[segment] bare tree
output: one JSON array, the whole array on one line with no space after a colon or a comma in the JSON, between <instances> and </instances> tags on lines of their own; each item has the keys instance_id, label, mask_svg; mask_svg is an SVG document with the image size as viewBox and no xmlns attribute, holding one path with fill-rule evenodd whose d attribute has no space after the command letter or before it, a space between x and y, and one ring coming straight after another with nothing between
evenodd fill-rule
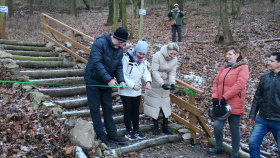
<instances>
[{"instance_id":1,"label":"bare tree","mask_svg":"<svg viewBox=\"0 0 280 158\"><path fill-rule=\"evenodd\" d=\"M119 0L114 0L114 30L118 29L117 28L118 23L118 19L119 13L118 15L119 7Z\"/></svg>"},{"instance_id":2,"label":"bare tree","mask_svg":"<svg viewBox=\"0 0 280 158\"><path fill-rule=\"evenodd\" d=\"M126 29L127 29L127 21L126 6L126 0L122 0L122 27Z\"/></svg>"},{"instance_id":3,"label":"bare tree","mask_svg":"<svg viewBox=\"0 0 280 158\"><path fill-rule=\"evenodd\" d=\"M87 10L90 10L90 7L87 1L88 0L83 0L83 1L86 6Z\"/></svg>"},{"instance_id":4,"label":"bare tree","mask_svg":"<svg viewBox=\"0 0 280 158\"><path fill-rule=\"evenodd\" d=\"M0 13L0 39L2 39L6 38L5 33L5 13ZM1 6L5 6L6 4L6 0L0 0L0 4Z\"/></svg>"},{"instance_id":5,"label":"bare tree","mask_svg":"<svg viewBox=\"0 0 280 158\"><path fill-rule=\"evenodd\" d=\"M224 42L224 44L228 45L232 45L234 43L232 34L229 23L228 13L227 0L220 0L220 17L223 30Z\"/></svg>"},{"instance_id":6,"label":"bare tree","mask_svg":"<svg viewBox=\"0 0 280 158\"><path fill-rule=\"evenodd\" d=\"M33 14L33 0L29 0L29 11L30 9L29 15L33 16L34 12Z\"/></svg>"},{"instance_id":7,"label":"bare tree","mask_svg":"<svg viewBox=\"0 0 280 158\"><path fill-rule=\"evenodd\" d=\"M76 0L72 0L72 13L74 13L75 17L77 17L77 13Z\"/></svg>"},{"instance_id":8,"label":"bare tree","mask_svg":"<svg viewBox=\"0 0 280 158\"><path fill-rule=\"evenodd\" d=\"M143 26L143 15L140 15L139 29L138 32L138 40L141 40L142 36ZM141 0L141 9L144 9L144 0Z\"/></svg>"},{"instance_id":9,"label":"bare tree","mask_svg":"<svg viewBox=\"0 0 280 158\"><path fill-rule=\"evenodd\" d=\"M14 15L13 6L13 0L8 0L8 14L10 18Z\"/></svg>"},{"instance_id":10,"label":"bare tree","mask_svg":"<svg viewBox=\"0 0 280 158\"><path fill-rule=\"evenodd\" d=\"M134 9L135 11L134 6L133 0L130 0L131 6L131 28L130 37L128 38L132 39L134 34L134 20L135 16L134 15Z\"/></svg>"},{"instance_id":11,"label":"bare tree","mask_svg":"<svg viewBox=\"0 0 280 158\"><path fill-rule=\"evenodd\" d=\"M114 0L109 0L109 4L108 2L109 6L109 15L108 16L106 25L109 26L113 25L114 23Z\"/></svg>"}]
</instances>

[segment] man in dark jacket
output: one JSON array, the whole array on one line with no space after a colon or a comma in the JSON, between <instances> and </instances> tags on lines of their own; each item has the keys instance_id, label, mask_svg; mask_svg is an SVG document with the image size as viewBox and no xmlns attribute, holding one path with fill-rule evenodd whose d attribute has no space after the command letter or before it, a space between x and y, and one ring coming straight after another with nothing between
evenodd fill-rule
<instances>
[{"instance_id":1,"label":"man in dark jacket","mask_svg":"<svg viewBox=\"0 0 280 158\"><path fill-rule=\"evenodd\" d=\"M183 11L180 11L179 6L177 3L175 4L174 5L174 9L173 9L168 13L168 17L172 17L172 26L171 24L172 30L171 28L172 34L172 42L176 42L176 30L178 34L178 42L182 42L182 26L181 28L182 22L182 18L184 15Z\"/></svg>"},{"instance_id":2,"label":"man in dark jacket","mask_svg":"<svg viewBox=\"0 0 280 158\"><path fill-rule=\"evenodd\" d=\"M268 62L268 67L271 71L262 75L260 79L260 82L256 91L254 98L253 103L249 117L250 124L254 126L249 139L249 145L250 157L255 158L260 158L260 147L262 143L264 136L270 131L271 131L277 143L278 147L278 154L280 158L280 88L280 51L272 53ZM259 111L259 115L257 118L255 117Z\"/></svg>"},{"instance_id":3,"label":"man in dark jacket","mask_svg":"<svg viewBox=\"0 0 280 158\"><path fill-rule=\"evenodd\" d=\"M123 145L126 143L117 136L117 131L112 115L113 111L112 106L112 99L111 94L113 89L107 86L116 86L118 81L120 86L125 86L125 82L123 72L122 60L123 54L123 45L126 41L128 37L128 33L125 29L120 27L112 34L101 35L97 36L95 42L92 44L90 56L86 67L84 79L87 85L86 87L88 103L89 106L94 128L96 135L100 138L103 143L108 144L106 137L108 136L108 141ZM102 122L101 123L100 103L101 105L104 119L104 123L107 134L104 132ZM114 79L115 76L117 79L117 83Z\"/></svg>"}]
</instances>

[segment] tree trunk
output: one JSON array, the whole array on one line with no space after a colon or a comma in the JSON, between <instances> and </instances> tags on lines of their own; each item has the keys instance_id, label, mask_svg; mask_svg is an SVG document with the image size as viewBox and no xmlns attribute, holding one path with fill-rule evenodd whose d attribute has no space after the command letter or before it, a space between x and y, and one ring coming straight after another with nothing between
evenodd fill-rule
<instances>
[{"instance_id":1,"label":"tree trunk","mask_svg":"<svg viewBox=\"0 0 280 158\"><path fill-rule=\"evenodd\" d=\"M83 0L83 1L86 6L87 10L90 10L90 7L87 1L88 0Z\"/></svg>"},{"instance_id":2,"label":"tree trunk","mask_svg":"<svg viewBox=\"0 0 280 158\"><path fill-rule=\"evenodd\" d=\"M235 15L237 14L236 0L232 0L232 13L230 14Z\"/></svg>"},{"instance_id":3,"label":"tree trunk","mask_svg":"<svg viewBox=\"0 0 280 158\"><path fill-rule=\"evenodd\" d=\"M74 13L75 17L77 17L77 13L76 0L72 0L72 13Z\"/></svg>"},{"instance_id":4,"label":"tree trunk","mask_svg":"<svg viewBox=\"0 0 280 158\"><path fill-rule=\"evenodd\" d=\"M116 30L118 25L118 17L119 13L118 15L119 7L119 0L114 0L114 26L113 30Z\"/></svg>"},{"instance_id":5,"label":"tree trunk","mask_svg":"<svg viewBox=\"0 0 280 158\"><path fill-rule=\"evenodd\" d=\"M122 27L126 29L127 29L127 21L126 6L126 0L122 0Z\"/></svg>"},{"instance_id":6,"label":"tree trunk","mask_svg":"<svg viewBox=\"0 0 280 158\"><path fill-rule=\"evenodd\" d=\"M199 0L197 0L197 15L199 15L199 4L200 6L199 2L200 4Z\"/></svg>"},{"instance_id":7,"label":"tree trunk","mask_svg":"<svg viewBox=\"0 0 280 158\"><path fill-rule=\"evenodd\" d=\"M107 21L106 26L110 26L114 24L114 0L109 0L109 13Z\"/></svg>"},{"instance_id":8,"label":"tree trunk","mask_svg":"<svg viewBox=\"0 0 280 158\"><path fill-rule=\"evenodd\" d=\"M227 0L220 0L220 16L223 29L224 43L224 44L228 45L232 45L234 43L231 30L230 28L228 14L227 4Z\"/></svg>"},{"instance_id":9,"label":"tree trunk","mask_svg":"<svg viewBox=\"0 0 280 158\"><path fill-rule=\"evenodd\" d=\"M13 8L13 0L8 0L8 14L10 18L13 17L14 13Z\"/></svg>"},{"instance_id":10,"label":"tree trunk","mask_svg":"<svg viewBox=\"0 0 280 158\"><path fill-rule=\"evenodd\" d=\"M5 14L7 13L0 13L0 39L2 39L6 38L5 33ZM0 0L0 5L2 6L6 6L6 0Z\"/></svg>"},{"instance_id":11,"label":"tree trunk","mask_svg":"<svg viewBox=\"0 0 280 158\"><path fill-rule=\"evenodd\" d=\"M29 11L30 9L29 15L33 16L34 12L33 14L33 0L29 0Z\"/></svg>"},{"instance_id":12,"label":"tree trunk","mask_svg":"<svg viewBox=\"0 0 280 158\"><path fill-rule=\"evenodd\" d=\"M172 1L171 0L167 0L168 11L172 10L174 6L172 5Z\"/></svg>"},{"instance_id":13,"label":"tree trunk","mask_svg":"<svg viewBox=\"0 0 280 158\"><path fill-rule=\"evenodd\" d=\"M143 15L140 15L139 29L138 32L138 40L141 40L142 36L143 26ZM144 9L144 0L141 0L141 9Z\"/></svg>"},{"instance_id":14,"label":"tree trunk","mask_svg":"<svg viewBox=\"0 0 280 158\"><path fill-rule=\"evenodd\" d=\"M134 5L133 0L130 0L131 6L131 30L129 39L133 39L134 29L134 16L135 18L134 13Z\"/></svg>"}]
</instances>

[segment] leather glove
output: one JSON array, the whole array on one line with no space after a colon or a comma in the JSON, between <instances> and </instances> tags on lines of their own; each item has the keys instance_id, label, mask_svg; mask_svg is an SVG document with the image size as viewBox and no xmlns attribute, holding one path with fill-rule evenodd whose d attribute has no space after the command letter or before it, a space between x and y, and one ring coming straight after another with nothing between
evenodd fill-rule
<instances>
[{"instance_id":1,"label":"leather glove","mask_svg":"<svg viewBox=\"0 0 280 158\"><path fill-rule=\"evenodd\" d=\"M175 90L176 87L175 84L171 84L171 86L170 90Z\"/></svg>"},{"instance_id":2,"label":"leather glove","mask_svg":"<svg viewBox=\"0 0 280 158\"><path fill-rule=\"evenodd\" d=\"M166 90L170 90L170 88L168 84L166 83L165 82L162 86L163 89Z\"/></svg>"},{"instance_id":3,"label":"leather glove","mask_svg":"<svg viewBox=\"0 0 280 158\"><path fill-rule=\"evenodd\" d=\"M218 98L213 98L213 106L215 106L219 104L219 102Z\"/></svg>"}]
</instances>

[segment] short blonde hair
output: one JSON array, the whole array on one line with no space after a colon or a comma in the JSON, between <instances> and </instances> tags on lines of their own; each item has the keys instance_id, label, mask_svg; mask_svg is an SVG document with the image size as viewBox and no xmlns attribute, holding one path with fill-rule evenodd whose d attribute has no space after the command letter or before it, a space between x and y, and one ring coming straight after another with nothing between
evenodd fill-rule
<instances>
[{"instance_id":1,"label":"short blonde hair","mask_svg":"<svg viewBox=\"0 0 280 158\"><path fill-rule=\"evenodd\" d=\"M179 47L177 43L170 43L167 45L167 49L170 50L174 50L178 52L179 54Z\"/></svg>"}]
</instances>

